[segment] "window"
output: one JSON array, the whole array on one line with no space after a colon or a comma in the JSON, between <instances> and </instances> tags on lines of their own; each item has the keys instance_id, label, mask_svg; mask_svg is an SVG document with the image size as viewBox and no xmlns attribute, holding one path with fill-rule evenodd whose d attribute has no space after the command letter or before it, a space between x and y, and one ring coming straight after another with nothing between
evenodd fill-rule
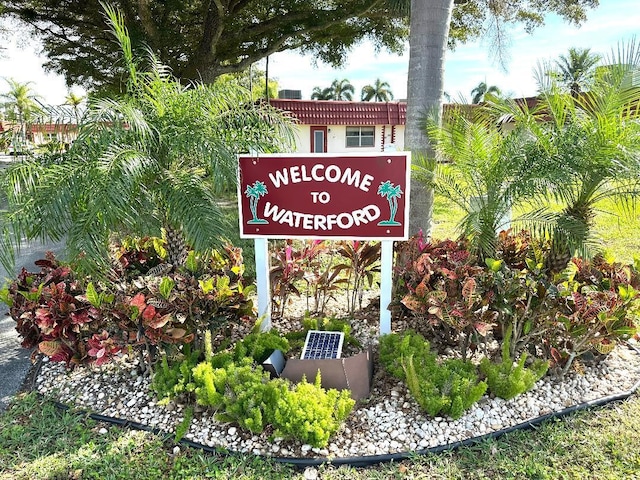
<instances>
[{"instance_id":1,"label":"window","mask_svg":"<svg viewBox=\"0 0 640 480\"><path fill-rule=\"evenodd\" d=\"M374 141L375 127L371 126L365 126L361 127L346 127L346 147L374 147Z\"/></svg>"}]
</instances>

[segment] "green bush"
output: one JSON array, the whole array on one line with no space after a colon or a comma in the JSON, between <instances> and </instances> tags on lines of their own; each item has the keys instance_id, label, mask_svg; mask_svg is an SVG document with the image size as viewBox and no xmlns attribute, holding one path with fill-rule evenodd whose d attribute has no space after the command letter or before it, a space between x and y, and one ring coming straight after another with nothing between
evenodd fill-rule
<instances>
[{"instance_id":1,"label":"green bush","mask_svg":"<svg viewBox=\"0 0 640 480\"><path fill-rule=\"evenodd\" d=\"M236 344L234 351L234 358L236 362L240 361L243 357L251 357L256 363L260 364L265 361L274 350L278 349L286 353L290 348L288 339L272 328L271 330L264 332L255 332L248 335L241 341Z\"/></svg>"},{"instance_id":2,"label":"green bush","mask_svg":"<svg viewBox=\"0 0 640 480\"><path fill-rule=\"evenodd\" d=\"M194 368L193 375L196 384L195 393L197 403L201 405L215 407L217 411L216 417L222 421L235 422L242 428L255 433L261 433L270 423L278 435L320 447L326 446L331 435L336 432L353 407L355 402L351 399L349 391L325 390L320 386L320 375L313 385L303 381L293 387L284 379L270 380L268 373L264 372L261 367L254 368L248 358L240 364L231 363L222 368L215 368L209 363L203 362Z\"/></svg>"},{"instance_id":3,"label":"green bush","mask_svg":"<svg viewBox=\"0 0 640 480\"><path fill-rule=\"evenodd\" d=\"M425 340L423 336L410 330L401 335L393 333L380 337L380 361L391 375L402 380L406 380L402 359L412 357L414 362L418 362L418 367L426 363L431 364L436 364L436 355L431 352L429 342Z\"/></svg>"},{"instance_id":4,"label":"green bush","mask_svg":"<svg viewBox=\"0 0 640 480\"><path fill-rule=\"evenodd\" d=\"M290 350L289 340L274 329L264 332L253 332L240 341L236 342L233 348L229 350L219 352L211 356L208 361L215 368L223 368L231 363L240 363L246 358L252 359L256 364L260 364L265 361L274 350L279 349L285 354Z\"/></svg>"},{"instance_id":5,"label":"green bush","mask_svg":"<svg viewBox=\"0 0 640 480\"><path fill-rule=\"evenodd\" d=\"M218 409L217 417L223 421L236 422L243 428L255 433L261 432L265 426L264 414L270 407L266 402L266 398L274 398L266 392L274 387L269 384L269 374L265 372L259 367L254 369L249 359L238 365L232 363L223 368L214 369L209 363L203 362L194 368L193 375L197 386L195 392L197 403L204 406L212 406Z\"/></svg>"},{"instance_id":6,"label":"green bush","mask_svg":"<svg viewBox=\"0 0 640 480\"><path fill-rule=\"evenodd\" d=\"M193 378L192 370L199 363L201 352L197 350L191 351L190 344L185 344L183 348L183 356L181 360L170 363L166 355L163 355L159 365L157 365L153 374L151 385L152 389L160 400L166 399L168 400L185 393L193 393L195 389Z\"/></svg>"},{"instance_id":7,"label":"green bush","mask_svg":"<svg viewBox=\"0 0 640 480\"><path fill-rule=\"evenodd\" d=\"M507 400L512 398L531 389L535 383L546 374L550 362L537 359L533 363L530 368L526 368L525 364L527 356L526 352L522 353L518 362L514 366L514 361L509 354L509 346L511 335L511 329L508 329L502 345L502 361L499 363L493 363L486 357L480 362L480 370L486 377L489 390L497 396Z\"/></svg>"},{"instance_id":8,"label":"green bush","mask_svg":"<svg viewBox=\"0 0 640 480\"><path fill-rule=\"evenodd\" d=\"M484 382L479 382L475 366L469 362L456 359L447 360L441 364L425 364L426 368L416 369L413 357L403 358L403 364L408 388L420 406L431 416L448 415L452 418L457 419L470 407L479 400L486 391L488 385Z\"/></svg>"},{"instance_id":9,"label":"green bush","mask_svg":"<svg viewBox=\"0 0 640 480\"><path fill-rule=\"evenodd\" d=\"M293 438L316 447L326 446L331 435L335 433L351 411L355 403L348 390L338 391L334 389L325 390L320 386L321 380L319 371L314 383L308 383L305 379L290 389L284 389L280 391L281 395L278 400L277 407L273 413L273 425L278 435L289 438Z\"/></svg>"},{"instance_id":10,"label":"green bush","mask_svg":"<svg viewBox=\"0 0 640 480\"><path fill-rule=\"evenodd\" d=\"M487 389L487 383L479 381L476 368L472 363L457 359L448 359L438 365L435 353L430 352L429 344L422 336L413 332L408 332L402 335L394 334L382 336L380 343L380 361L391 374L405 381L411 393L421 407L431 416L448 415L457 419L472 405L480 399Z\"/></svg>"}]
</instances>

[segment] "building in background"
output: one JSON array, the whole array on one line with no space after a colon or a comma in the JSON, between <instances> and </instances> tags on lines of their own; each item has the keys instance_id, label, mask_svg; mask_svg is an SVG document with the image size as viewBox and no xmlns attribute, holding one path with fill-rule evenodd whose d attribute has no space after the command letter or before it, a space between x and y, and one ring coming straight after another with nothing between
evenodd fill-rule
<instances>
[{"instance_id":1,"label":"building in background","mask_svg":"<svg viewBox=\"0 0 640 480\"><path fill-rule=\"evenodd\" d=\"M406 102L365 102L343 101L304 100L284 99L280 98L269 101L272 106L288 113L297 121L296 138L296 153L350 153L392 151L404 150L404 131L406 120Z\"/></svg>"}]
</instances>

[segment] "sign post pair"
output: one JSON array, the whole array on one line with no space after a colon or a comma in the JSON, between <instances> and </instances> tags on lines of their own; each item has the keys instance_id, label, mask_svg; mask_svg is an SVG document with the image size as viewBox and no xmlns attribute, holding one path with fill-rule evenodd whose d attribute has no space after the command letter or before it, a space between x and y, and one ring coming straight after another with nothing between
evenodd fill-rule
<instances>
[{"instance_id":1,"label":"sign post pair","mask_svg":"<svg viewBox=\"0 0 640 480\"><path fill-rule=\"evenodd\" d=\"M393 252L393 240L407 240L409 220L410 152L383 152L372 154L300 154L242 155L238 157L239 167L238 196L241 238L255 238L258 314L265 318L264 327L270 327L270 300L268 238L279 239L380 240L382 244L381 267L380 334L390 333L390 312L387 308L391 300Z\"/></svg>"}]
</instances>

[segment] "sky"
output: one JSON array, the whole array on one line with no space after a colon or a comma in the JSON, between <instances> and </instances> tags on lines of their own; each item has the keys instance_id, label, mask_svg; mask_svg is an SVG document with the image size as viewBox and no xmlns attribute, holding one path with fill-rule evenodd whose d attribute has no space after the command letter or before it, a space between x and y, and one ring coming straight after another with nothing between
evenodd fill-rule
<instances>
[{"instance_id":1,"label":"sky","mask_svg":"<svg viewBox=\"0 0 640 480\"><path fill-rule=\"evenodd\" d=\"M590 48L593 53L607 54L621 41L629 41L635 34L640 42L640 11L637 0L600 0L602 5L588 12L588 21L579 27L567 24L555 15L547 16L545 26L537 29L530 36L519 25L508 28L510 43L506 71L489 56L488 41L482 39L447 52L445 68L445 90L455 101L463 97L469 99L471 90L481 82L496 86L511 96L519 97L535 95L537 90L533 72L540 61L552 62L572 47ZM309 99L314 86L327 88L334 79L347 79L354 85L357 98L363 86L374 83L377 78L389 83L395 99L406 99L408 59L408 46L402 56L381 52L376 54L370 45L364 44L355 48L348 57L345 68L337 69L321 65L313 66L313 58L288 52L271 55L269 62L269 77L277 80L281 89L301 90L303 98ZM17 44L20 35L13 35L6 44L0 63L0 77L10 77L22 82L32 81L31 88L48 103L54 105L63 103L68 90L62 77L45 73L42 68L43 58L37 55L38 47L37 43ZM6 84L0 83L0 93L6 90ZM74 93L83 93L81 89L73 87ZM258 66L264 69L264 63Z\"/></svg>"}]
</instances>

